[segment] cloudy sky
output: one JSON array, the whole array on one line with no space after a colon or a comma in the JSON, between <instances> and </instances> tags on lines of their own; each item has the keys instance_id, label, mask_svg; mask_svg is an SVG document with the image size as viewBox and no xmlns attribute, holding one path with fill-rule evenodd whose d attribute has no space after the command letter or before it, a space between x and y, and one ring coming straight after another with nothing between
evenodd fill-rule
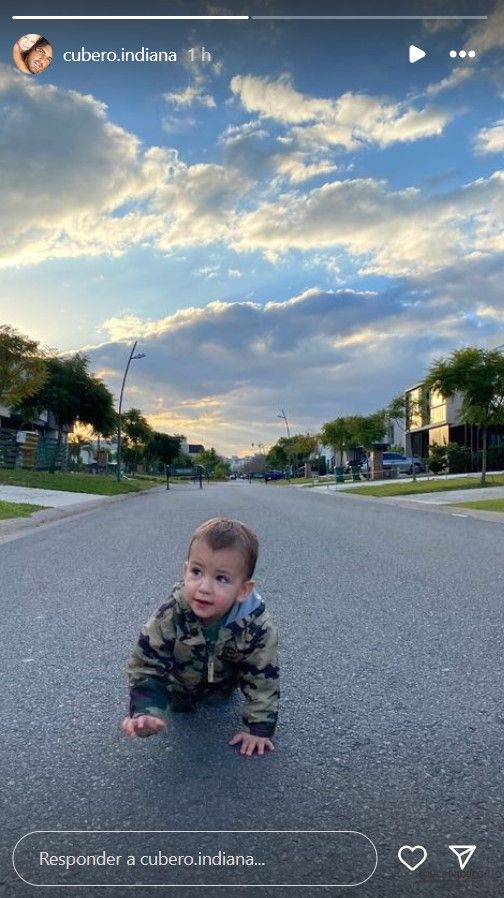
<instances>
[{"instance_id":1,"label":"cloudy sky","mask_svg":"<svg viewBox=\"0 0 504 898\"><path fill-rule=\"evenodd\" d=\"M140 407L156 430L181 433L226 455L248 453L252 443L273 444L286 430L277 413L285 409L292 432L316 432L322 423L340 415L372 412L423 376L432 359L463 345L495 346L504 343L504 164L504 6L447 3L435 3L436 13L488 13L487 20L304 21L262 20L231 22L39 22L35 12L61 13L58 3L27 3L28 22L11 22L21 3L4 15L0 52L0 154L2 201L0 208L0 319L57 351L84 351L117 398L132 340L146 356L130 369L124 406ZM9 61L13 40L24 33L44 33L53 43L54 62L40 77L21 75ZM178 55L175 63L64 62L63 52L170 49ZM210 7L211 13L292 13L294 4L268 0L240 6ZM426 57L413 65L407 60L410 43L426 50ZM475 50L475 58L450 58L450 50ZM143 2L141 12L156 14L160 4ZM181 13L181 5L163 3L163 12ZM121 14L138 13L138 5L125 2Z\"/></svg>"}]
</instances>

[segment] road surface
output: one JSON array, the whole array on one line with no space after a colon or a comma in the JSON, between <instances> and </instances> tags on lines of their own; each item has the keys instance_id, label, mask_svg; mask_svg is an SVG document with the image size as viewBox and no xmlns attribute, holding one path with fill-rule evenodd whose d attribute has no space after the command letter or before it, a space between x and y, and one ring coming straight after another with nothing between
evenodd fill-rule
<instances>
[{"instance_id":1,"label":"road surface","mask_svg":"<svg viewBox=\"0 0 504 898\"><path fill-rule=\"evenodd\" d=\"M493 522L385 504L348 495L237 481L199 489L191 484L157 490L98 508L0 544L3 728L0 750L3 799L0 889L5 898L24 898L36 892L12 870L11 850L26 833L42 830L259 830L354 831L365 836L311 834L224 836L45 835L22 839L14 857L19 872L26 880L56 884L145 882L223 883L269 883L268 888L170 888L160 893L179 896L283 896L323 894L496 898L504 893L503 813L502 808L503 559L501 527ZM178 580L190 535L197 524L214 515L238 517L256 529L261 542L256 581L281 631L282 704L274 754L245 761L225 742L239 726L239 701L173 717L167 734L145 740L127 740L117 728L128 704L123 668L142 623ZM245 869L176 867L68 869L39 862L44 845L55 856L131 853L135 859L180 846L186 838L184 851L250 851L260 866ZM424 846L428 859L413 872L398 862L398 848ZM367 882L351 890L312 888L316 885L367 878L374 865L374 843L378 854L378 869ZM463 872L449 844L478 846ZM118 888L112 896L154 895L152 888ZM305 889L274 887L291 876L304 878ZM423 855L419 849L402 855L413 864ZM109 896L111 891L94 888L89 894ZM43 894L66 895L54 885Z\"/></svg>"}]
</instances>

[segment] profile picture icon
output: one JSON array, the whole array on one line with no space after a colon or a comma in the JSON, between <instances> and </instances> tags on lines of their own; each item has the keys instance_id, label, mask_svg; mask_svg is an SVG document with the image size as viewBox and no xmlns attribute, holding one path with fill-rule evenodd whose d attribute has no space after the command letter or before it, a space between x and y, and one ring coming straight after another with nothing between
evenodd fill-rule
<instances>
[{"instance_id":1,"label":"profile picture icon","mask_svg":"<svg viewBox=\"0 0 504 898\"><path fill-rule=\"evenodd\" d=\"M42 73L48 68L52 61L52 57L53 53L51 44L46 38L38 34L27 34L22 36L15 42L12 52L14 64L22 73L36 75Z\"/></svg>"}]
</instances>

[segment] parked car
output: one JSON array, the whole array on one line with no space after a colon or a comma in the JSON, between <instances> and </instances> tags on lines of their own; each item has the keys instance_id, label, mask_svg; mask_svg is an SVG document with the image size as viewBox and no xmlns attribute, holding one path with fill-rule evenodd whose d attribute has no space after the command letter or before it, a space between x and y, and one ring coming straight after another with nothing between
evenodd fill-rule
<instances>
[{"instance_id":1,"label":"parked car","mask_svg":"<svg viewBox=\"0 0 504 898\"><path fill-rule=\"evenodd\" d=\"M412 475L414 469L416 474L426 471L425 466L421 458L417 457L405 456L399 453L385 451L383 454L383 468L384 472L392 468L397 468L399 473ZM366 461L361 464L361 471L365 477L368 472L368 462Z\"/></svg>"},{"instance_id":2,"label":"parked car","mask_svg":"<svg viewBox=\"0 0 504 898\"><path fill-rule=\"evenodd\" d=\"M264 473L264 478L265 482L269 480L275 480L284 479L285 476L283 471L273 469Z\"/></svg>"}]
</instances>

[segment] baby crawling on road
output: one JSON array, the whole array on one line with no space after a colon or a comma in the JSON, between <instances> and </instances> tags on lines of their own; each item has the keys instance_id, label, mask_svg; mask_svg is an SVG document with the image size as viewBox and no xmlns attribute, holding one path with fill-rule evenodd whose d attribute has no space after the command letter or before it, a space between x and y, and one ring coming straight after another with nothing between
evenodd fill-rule
<instances>
[{"instance_id":1,"label":"baby crawling on road","mask_svg":"<svg viewBox=\"0 0 504 898\"><path fill-rule=\"evenodd\" d=\"M229 745L240 745L240 753L248 757L274 749L272 738L277 720L279 693L279 674L277 652L277 631L252 579L258 555L257 535L239 520L214 518L200 525L192 535L183 569L183 581L175 584L168 599L145 624L127 668L130 685L130 714L120 725L126 736L152 736L166 726L166 711L193 711L198 700L216 701L228 697L236 687L243 693L242 727L229 741Z\"/></svg>"}]
</instances>

